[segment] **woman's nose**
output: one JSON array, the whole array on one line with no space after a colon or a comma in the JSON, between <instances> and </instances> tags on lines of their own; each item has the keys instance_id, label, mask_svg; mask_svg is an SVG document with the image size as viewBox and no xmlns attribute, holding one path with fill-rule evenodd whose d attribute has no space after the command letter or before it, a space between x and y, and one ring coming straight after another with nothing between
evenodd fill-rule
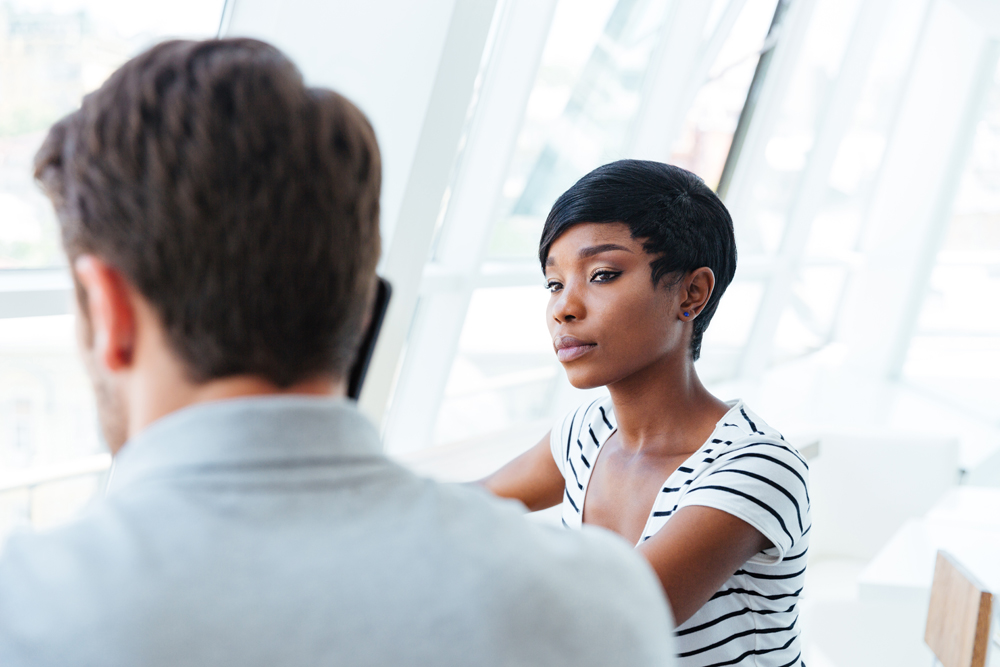
<instances>
[{"instance_id":1,"label":"woman's nose","mask_svg":"<svg viewBox=\"0 0 1000 667\"><path fill-rule=\"evenodd\" d=\"M553 305L552 315L555 320L561 323L571 322L582 318L586 312L577 290L570 286L565 286L559 293L558 297Z\"/></svg>"}]
</instances>

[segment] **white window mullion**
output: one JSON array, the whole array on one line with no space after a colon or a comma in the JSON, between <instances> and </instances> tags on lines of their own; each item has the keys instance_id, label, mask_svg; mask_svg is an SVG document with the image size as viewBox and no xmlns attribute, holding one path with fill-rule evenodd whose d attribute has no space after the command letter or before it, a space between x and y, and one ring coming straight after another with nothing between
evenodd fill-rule
<instances>
[{"instance_id":1,"label":"white window mullion","mask_svg":"<svg viewBox=\"0 0 1000 667\"><path fill-rule=\"evenodd\" d=\"M948 216L940 214L942 202L948 199L949 171L961 172L963 124L974 124L969 111L983 85L983 59L991 56L991 47L981 26L952 2L941 0L933 3L918 45L909 78L880 170L860 246L863 261L850 279L836 337L851 351L846 363L861 384L874 384L891 377L904 338L915 287L927 264L926 247Z\"/></svg>"},{"instance_id":2,"label":"white window mullion","mask_svg":"<svg viewBox=\"0 0 1000 667\"><path fill-rule=\"evenodd\" d=\"M419 449L429 445L473 291L477 286L502 188L555 10L556 0L510 0L504 7L500 26L459 170L448 205L434 263L452 291L425 295L410 335L386 424L384 439L386 450L397 452Z\"/></svg>"},{"instance_id":3,"label":"white window mullion","mask_svg":"<svg viewBox=\"0 0 1000 667\"><path fill-rule=\"evenodd\" d=\"M662 32L643 94L643 98L632 127L630 140L626 153L629 157L662 161L667 159L675 142L680 135L687 114L747 0L729 0L712 34L707 40L702 37L712 4L701 0L682 0L675 4Z\"/></svg>"},{"instance_id":4,"label":"white window mullion","mask_svg":"<svg viewBox=\"0 0 1000 667\"><path fill-rule=\"evenodd\" d=\"M494 13L497 0L485 0L481 2L460 2L455 3L415 153L401 201L398 218L380 269L393 286L393 294L367 374L359 405L364 412L378 423L384 423L385 412L389 403L400 362L417 305L420 281L430 250L435 226L452 169Z\"/></svg>"},{"instance_id":5,"label":"white window mullion","mask_svg":"<svg viewBox=\"0 0 1000 667\"><path fill-rule=\"evenodd\" d=\"M972 88L964 106L963 118L959 123L959 131L951 151L941 184L931 210L931 218L925 241L918 256L896 339L891 348L887 374L890 379L898 379L904 365L911 340L914 334L937 258L939 249L944 241L959 186L971 153L978 123L984 110L1000 54L1000 42L993 38L982 50Z\"/></svg>"},{"instance_id":6,"label":"white window mullion","mask_svg":"<svg viewBox=\"0 0 1000 667\"><path fill-rule=\"evenodd\" d=\"M851 38L841 63L830 101L818 125L815 143L811 149L791 206L780 250L755 319L741 362L740 375L745 378L758 378L766 368L770 359L773 340L783 313L792 295L794 281L801 265L814 220L824 203L824 196L838 148L850 125L854 111L861 97L869 68L890 13L891 0L869 0L861 3Z\"/></svg>"},{"instance_id":7,"label":"white window mullion","mask_svg":"<svg viewBox=\"0 0 1000 667\"><path fill-rule=\"evenodd\" d=\"M780 33L773 48L773 54L766 78L759 94L753 102L753 119L741 148L738 161L724 198L725 202L738 228L752 197L753 178L759 173L766 146L778 117L781 103L791 82L794 69L804 45L805 37L817 0L797 0L790 5L779 27Z\"/></svg>"},{"instance_id":8,"label":"white window mullion","mask_svg":"<svg viewBox=\"0 0 1000 667\"><path fill-rule=\"evenodd\" d=\"M67 268L49 269L8 270L0 271L0 318L14 318L70 314L72 307L72 283Z\"/></svg>"}]
</instances>

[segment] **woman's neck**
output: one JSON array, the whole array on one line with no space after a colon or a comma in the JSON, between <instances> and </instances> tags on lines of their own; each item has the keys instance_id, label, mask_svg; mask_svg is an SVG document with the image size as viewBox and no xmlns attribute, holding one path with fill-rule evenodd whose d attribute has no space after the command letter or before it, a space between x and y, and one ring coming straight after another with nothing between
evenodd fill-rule
<instances>
[{"instance_id":1,"label":"woman's neck","mask_svg":"<svg viewBox=\"0 0 1000 667\"><path fill-rule=\"evenodd\" d=\"M609 386L618 427L618 436L622 446L635 452L666 455L689 454L697 450L711 434L716 424L730 408L726 404L711 394L700 381L691 358L686 355L680 358L669 357Z\"/></svg>"}]
</instances>

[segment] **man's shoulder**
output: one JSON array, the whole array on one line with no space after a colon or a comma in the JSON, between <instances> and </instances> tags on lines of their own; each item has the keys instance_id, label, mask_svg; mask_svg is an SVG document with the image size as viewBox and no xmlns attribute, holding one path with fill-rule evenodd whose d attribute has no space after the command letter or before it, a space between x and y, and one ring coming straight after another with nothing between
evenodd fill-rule
<instances>
[{"instance_id":1,"label":"man's shoulder","mask_svg":"<svg viewBox=\"0 0 1000 667\"><path fill-rule=\"evenodd\" d=\"M33 653L39 664L54 664L43 656L59 633L60 644L76 645L84 654L95 648L100 636L95 636L85 619L106 622L107 616L100 613L121 589L119 585L129 553L115 537L119 533L107 511L91 509L66 525L43 532L15 531L0 548L0 662L11 659L9 652L19 645L42 647L42 651Z\"/></svg>"},{"instance_id":2,"label":"man's shoulder","mask_svg":"<svg viewBox=\"0 0 1000 667\"><path fill-rule=\"evenodd\" d=\"M547 594L558 588L560 603L591 603L606 596L617 597L658 614L666 609L659 583L649 565L620 537L606 530L590 527L582 531L570 530L530 520L524 516L524 508L517 502L496 499L478 488L442 485L439 492L451 495L453 500L468 511L468 516L450 528L475 555L473 559L497 570L504 581L497 581L507 590L518 581L524 586ZM664 614L664 625L670 622Z\"/></svg>"},{"instance_id":3,"label":"man's shoulder","mask_svg":"<svg viewBox=\"0 0 1000 667\"><path fill-rule=\"evenodd\" d=\"M597 527L575 532L525 519L523 506L512 501L500 501L476 488L444 485L436 488L470 513L452 526L468 549L467 555L477 574L471 592L473 600L488 600L493 612L489 622L503 625L518 617L532 629L527 635L539 637L525 645L524 664L546 662L526 652L559 648L563 656L546 664L571 664L562 660L575 655L585 664L620 664L625 656L627 664L661 665L672 664L672 621L660 584L649 565L620 537ZM477 525L473 533L467 532L467 521Z\"/></svg>"},{"instance_id":4,"label":"man's shoulder","mask_svg":"<svg viewBox=\"0 0 1000 667\"><path fill-rule=\"evenodd\" d=\"M345 642L355 642L387 659L449 627L462 638L454 650L475 651L498 645L525 663L597 665L626 651L632 664L660 664L672 647L668 610L653 572L623 541L602 531L567 531L527 521L519 504L495 499L479 488L436 483L397 469L395 473L375 475L372 488L357 486L330 498L313 491L307 501L318 508L246 531L242 525L260 516L236 507L204 507L209 519L187 514L184 531L168 515L174 508L158 499L128 502L109 498L77 520L52 532L13 537L0 557L0 659L14 640L38 650L63 651L60 655L102 655L95 637L106 643L110 627L117 643L146 651L146 644L170 638L171 645L207 646L258 625L295 634L318 655ZM142 625L149 618L174 618L167 626L152 628ZM262 647L282 641L259 636ZM440 649L433 642L423 648L432 653ZM555 651L561 659L538 659ZM57 658L31 664L61 664ZM576 664L563 659L583 656Z\"/></svg>"},{"instance_id":5,"label":"man's shoulder","mask_svg":"<svg viewBox=\"0 0 1000 667\"><path fill-rule=\"evenodd\" d=\"M68 593L74 584L98 587L100 578L105 575L116 576L124 573L126 562L135 558L140 547L130 538L128 513L104 499L93 503L76 517L59 526L41 531L15 530L0 547L0 586L4 586L4 598L14 590L30 587L37 591L48 589Z\"/></svg>"}]
</instances>

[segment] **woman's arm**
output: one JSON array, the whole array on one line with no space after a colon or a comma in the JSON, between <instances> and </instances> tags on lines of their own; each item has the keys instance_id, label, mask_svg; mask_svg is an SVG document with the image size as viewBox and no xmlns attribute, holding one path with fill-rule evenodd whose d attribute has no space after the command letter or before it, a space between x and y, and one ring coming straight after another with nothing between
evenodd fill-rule
<instances>
[{"instance_id":1,"label":"woman's arm","mask_svg":"<svg viewBox=\"0 0 1000 667\"><path fill-rule=\"evenodd\" d=\"M477 481L497 496L520 500L531 512L551 507L561 502L564 488L564 479L553 458L550 446L550 434L546 434L540 442L490 475Z\"/></svg>"},{"instance_id":2,"label":"woman's arm","mask_svg":"<svg viewBox=\"0 0 1000 667\"><path fill-rule=\"evenodd\" d=\"M636 548L649 561L660 580L672 608L676 625L682 624L703 606L740 567L756 554L773 546L762 533L744 521L722 510L700 506L684 506L657 533Z\"/></svg>"},{"instance_id":3,"label":"woman's arm","mask_svg":"<svg viewBox=\"0 0 1000 667\"><path fill-rule=\"evenodd\" d=\"M727 512L704 506L684 506L656 534L637 547L637 551L649 561L660 580L672 608L676 624L680 625L697 612L744 563L758 553L773 546L756 528ZM477 481L497 496L519 500L533 512L561 503L565 481L552 456L550 445L550 433L540 442L492 474Z\"/></svg>"}]
</instances>

